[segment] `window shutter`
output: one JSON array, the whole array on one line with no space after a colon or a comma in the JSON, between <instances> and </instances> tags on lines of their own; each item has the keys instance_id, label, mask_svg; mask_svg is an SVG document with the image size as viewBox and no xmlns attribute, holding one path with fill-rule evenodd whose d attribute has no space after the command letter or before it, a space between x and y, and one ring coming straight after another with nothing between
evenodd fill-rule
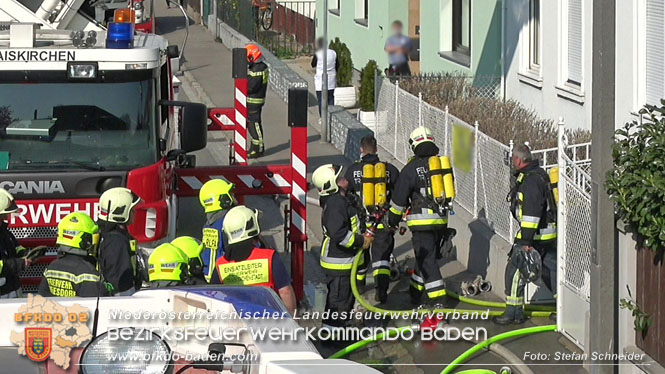
<instances>
[{"instance_id":1,"label":"window shutter","mask_svg":"<svg viewBox=\"0 0 665 374\"><path fill-rule=\"evenodd\" d=\"M568 47L568 81L572 83L581 84L582 80L583 63L582 48L582 35L583 31L582 20L582 0L568 0L568 33L567 37Z\"/></svg>"},{"instance_id":2,"label":"window shutter","mask_svg":"<svg viewBox=\"0 0 665 374\"><path fill-rule=\"evenodd\" d=\"M646 80L645 84L646 90L646 101L650 104L658 104L665 95L665 52L665 40L664 36L665 30L665 24L664 20L665 14L665 0L646 0Z\"/></svg>"}]
</instances>

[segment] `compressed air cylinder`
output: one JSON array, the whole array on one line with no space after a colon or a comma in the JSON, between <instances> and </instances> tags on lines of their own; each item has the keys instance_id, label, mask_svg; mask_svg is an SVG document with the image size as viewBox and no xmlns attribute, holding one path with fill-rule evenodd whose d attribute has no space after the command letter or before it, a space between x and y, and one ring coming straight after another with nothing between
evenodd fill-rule
<instances>
[{"instance_id":1,"label":"compressed air cylinder","mask_svg":"<svg viewBox=\"0 0 665 374\"><path fill-rule=\"evenodd\" d=\"M433 156L429 158L429 169L431 176L430 175L431 190L432 196L436 201L441 202L445 199L443 176L441 173L441 159L437 156Z\"/></svg>"},{"instance_id":2,"label":"compressed air cylinder","mask_svg":"<svg viewBox=\"0 0 665 374\"><path fill-rule=\"evenodd\" d=\"M553 167L549 172L549 177L554 197L555 202L558 206L559 200L558 182L559 180L559 168L557 167Z\"/></svg>"},{"instance_id":3,"label":"compressed air cylinder","mask_svg":"<svg viewBox=\"0 0 665 374\"><path fill-rule=\"evenodd\" d=\"M375 205L379 207L385 206L387 202L387 191L386 182L387 178L386 169L386 165L380 162L374 165L374 175L376 182L374 187L375 191L374 195L375 201Z\"/></svg>"},{"instance_id":4,"label":"compressed air cylinder","mask_svg":"<svg viewBox=\"0 0 665 374\"><path fill-rule=\"evenodd\" d=\"M456 195L454 181L454 177L451 165L450 158L447 156L441 156L440 158L441 162L441 166L444 171L443 180L444 187L445 191L445 198L450 201L450 200L454 199Z\"/></svg>"},{"instance_id":5,"label":"compressed air cylinder","mask_svg":"<svg viewBox=\"0 0 665 374\"><path fill-rule=\"evenodd\" d=\"M373 181L375 168L374 165L367 164L363 166L363 180L362 187L363 205L366 207L371 207L375 206L375 189Z\"/></svg>"}]
</instances>

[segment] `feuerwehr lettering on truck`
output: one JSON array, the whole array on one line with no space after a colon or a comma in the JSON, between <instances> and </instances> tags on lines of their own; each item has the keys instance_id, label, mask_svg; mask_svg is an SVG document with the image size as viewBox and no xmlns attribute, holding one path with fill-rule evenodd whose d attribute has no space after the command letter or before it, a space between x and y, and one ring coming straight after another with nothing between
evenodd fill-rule
<instances>
[{"instance_id":1,"label":"feuerwehr lettering on truck","mask_svg":"<svg viewBox=\"0 0 665 374\"><path fill-rule=\"evenodd\" d=\"M83 212L89 215L96 220L99 212L99 204L97 199L83 199L74 201L68 200L41 200L17 201L19 211L11 216L11 224L15 227L35 227L54 226L68 214L77 211Z\"/></svg>"}]
</instances>

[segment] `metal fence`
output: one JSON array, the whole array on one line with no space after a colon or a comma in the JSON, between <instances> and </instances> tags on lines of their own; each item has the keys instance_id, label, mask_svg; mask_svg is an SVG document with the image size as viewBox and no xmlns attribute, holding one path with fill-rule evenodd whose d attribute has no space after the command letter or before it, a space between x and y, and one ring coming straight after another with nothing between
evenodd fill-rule
<instances>
[{"instance_id":1,"label":"metal fence","mask_svg":"<svg viewBox=\"0 0 665 374\"><path fill-rule=\"evenodd\" d=\"M396 159L403 163L407 163L412 153L408 145L408 138L412 130L419 126L424 125L431 128L443 154L452 155L457 195L455 201L457 205L485 222L499 235L508 241L512 240L515 228L513 219L510 215L506 197L510 189L510 181L509 146L502 144L479 131L476 124L471 125L459 119L446 110L442 110L426 103L422 99L399 88L399 81L394 84L384 77L379 82L377 106L377 125L374 130L378 140ZM464 150L459 153L452 148Z\"/></svg>"},{"instance_id":2,"label":"metal fence","mask_svg":"<svg viewBox=\"0 0 665 374\"><path fill-rule=\"evenodd\" d=\"M445 92L446 96L457 99L473 97L486 98L502 98L501 80L500 76L487 75L469 76L461 74L418 74L420 75L400 76L395 76L390 78L393 83L399 81L400 86L411 93L422 92L426 99L428 94L436 95L440 95Z\"/></svg>"},{"instance_id":3,"label":"metal fence","mask_svg":"<svg viewBox=\"0 0 665 374\"><path fill-rule=\"evenodd\" d=\"M315 21L316 2L312 0L265 1L265 5L257 7L252 5L252 0L217 0L217 16L219 20L225 23L249 39L257 41L272 52L279 58L291 58L303 54L308 54L313 51L315 36Z\"/></svg>"},{"instance_id":4,"label":"metal fence","mask_svg":"<svg viewBox=\"0 0 665 374\"><path fill-rule=\"evenodd\" d=\"M286 103L288 100L288 92L290 88L303 88L307 89L307 81L301 77L269 50L259 43L259 46L262 50L265 63L269 66L270 71L269 78L269 87L281 97ZM228 48L243 48L249 43L253 41L218 18L217 26L215 26L216 32L216 37Z\"/></svg>"},{"instance_id":5,"label":"metal fence","mask_svg":"<svg viewBox=\"0 0 665 374\"><path fill-rule=\"evenodd\" d=\"M569 145L563 130L562 121L559 125L558 148L559 183L558 230L558 290L558 306L557 321L560 331L579 346L583 348L588 330L588 321L587 317L590 307L590 277L592 220L591 215L591 194L592 186L591 177L588 171L588 164L577 161L570 155L576 155L578 149Z\"/></svg>"},{"instance_id":6,"label":"metal fence","mask_svg":"<svg viewBox=\"0 0 665 374\"><path fill-rule=\"evenodd\" d=\"M511 184L511 169L510 162L511 146L499 142L478 130L478 123L471 125L459 119L446 109L442 110L427 103L420 97L399 88L400 81L393 82L386 78L378 79L376 112L377 116L377 124L374 131L381 145L403 164L413 155L408 145L408 138L412 130L421 125L429 127L433 132L442 153L452 156L457 195L455 201L457 205L483 221L499 235L508 241L512 241L518 227L509 210L509 204L506 200ZM590 157L576 157L589 149L590 144L582 144L570 149L568 153L576 155L575 162L583 167L590 163ZM551 149L533 152L546 160ZM578 180L584 179L578 176Z\"/></svg>"}]
</instances>

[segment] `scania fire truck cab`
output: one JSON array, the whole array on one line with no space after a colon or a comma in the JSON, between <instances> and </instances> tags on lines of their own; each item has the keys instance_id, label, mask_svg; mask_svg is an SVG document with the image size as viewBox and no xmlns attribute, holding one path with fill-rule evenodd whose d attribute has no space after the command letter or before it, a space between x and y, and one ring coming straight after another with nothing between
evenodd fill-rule
<instances>
[{"instance_id":1,"label":"scania fire truck cab","mask_svg":"<svg viewBox=\"0 0 665 374\"><path fill-rule=\"evenodd\" d=\"M139 242L146 243L163 240L175 234L176 201L174 168L186 153L205 148L207 108L201 104L175 102L170 58L177 57L177 48L168 46L164 38L151 34L131 33L123 48L117 49L118 29L109 39L106 31L91 33L40 29L36 24L12 24L9 31L0 31L0 187L9 190L18 201L20 211L11 218L10 227L23 246L29 247L40 245L54 246L57 223L71 211L84 211L96 219L99 208L97 202L101 193L110 187L125 186L138 194L144 200L136 209L130 232ZM23 290L33 291L44 268L43 264L29 268Z\"/></svg>"}]
</instances>

